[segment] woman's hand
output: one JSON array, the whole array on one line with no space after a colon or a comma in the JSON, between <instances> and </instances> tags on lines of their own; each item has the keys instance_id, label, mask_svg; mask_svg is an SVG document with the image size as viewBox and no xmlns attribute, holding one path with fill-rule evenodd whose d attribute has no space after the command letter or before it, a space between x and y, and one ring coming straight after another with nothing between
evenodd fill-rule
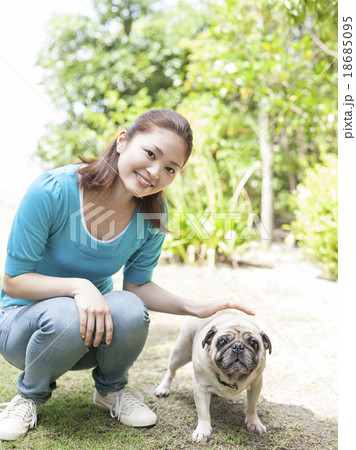
<instances>
[{"instance_id":1,"label":"woman's hand","mask_svg":"<svg viewBox=\"0 0 356 450\"><path fill-rule=\"evenodd\" d=\"M79 287L76 288L73 295L79 313L80 329L81 336L84 340L85 345L89 345L91 341L94 330L95 328L95 338L93 344L96 348L100 343L105 332L106 337L105 341L108 345L111 343L113 331L113 324L110 310L106 301L98 289L88 280L82 279L79 284Z\"/></svg>"},{"instance_id":2,"label":"woman's hand","mask_svg":"<svg viewBox=\"0 0 356 450\"><path fill-rule=\"evenodd\" d=\"M246 306L245 306L240 303L235 301L219 300L215 301L208 302L210 303L197 301L192 304L191 305L192 312L196 317L203 318L209 317L217 312L221 310L228 309L237 309L249 315L255 315L255 313Z\"/></svg>"}]
</instances>

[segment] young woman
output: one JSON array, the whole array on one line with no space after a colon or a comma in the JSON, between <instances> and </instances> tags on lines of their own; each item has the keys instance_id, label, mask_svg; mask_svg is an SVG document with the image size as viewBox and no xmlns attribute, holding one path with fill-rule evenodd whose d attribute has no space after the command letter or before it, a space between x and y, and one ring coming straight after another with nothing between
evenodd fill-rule
<instances>
[{"instance_id":1,"label":"young woman","mask_svg":"<svg viewBox=\"0 0 356 450\"><path fill-rule=\"evenodd\" d=\"M175 111L162 109L147 111L139 117L97 158L78 165L70 165L46 172L32 184L20 204L9 237L3 289L1 293L0 352L7 361L23 371L18 380L18 395L9 403L1 405L3 409L0 415L0 440L14 440L25 435L28 430L36 426L39 409L50 397L56 386L56 379L68 371L92 368L95 385L94 404L110 411L110 415L127 425L141 427L155 425L157 417L142 401L141 396L127 386L128 370L138 357L145 343L148 331L149 319L147 309L168 313L207 317L224 308L236 308L252 315L250 310L235 302L216 301L208 303L182 298L163 289L150 280L161 252L167 215L167 208L162 196L163 189L171 184L188 160L192 149L192 131L186 119ZM113 292L112 277L123 265L123 290Z\"/></svg>"}]
</instances>

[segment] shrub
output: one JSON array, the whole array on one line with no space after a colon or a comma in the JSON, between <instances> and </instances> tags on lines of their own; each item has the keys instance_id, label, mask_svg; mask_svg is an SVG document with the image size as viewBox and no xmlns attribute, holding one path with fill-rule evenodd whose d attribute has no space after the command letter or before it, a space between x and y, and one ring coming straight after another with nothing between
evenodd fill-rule
<instances>
[{"instance_id":1,"label":"shrub","mask_svg":"<svg viewBox=\"0 0 356 450\"><path fill-rule=\"evenodd\" d=\"M337 158L333 155L328 154L325 158L323 164L307 170L306 175L302 184L298 186L298 191L296 200L297 208L295 212L296 217L295 221L291 223L291 229L297 240L306 248L308 253L315 257L320 263L323 268L336 280L338 273L338 248L337 205Z\"/></svg>"}]
</instances>

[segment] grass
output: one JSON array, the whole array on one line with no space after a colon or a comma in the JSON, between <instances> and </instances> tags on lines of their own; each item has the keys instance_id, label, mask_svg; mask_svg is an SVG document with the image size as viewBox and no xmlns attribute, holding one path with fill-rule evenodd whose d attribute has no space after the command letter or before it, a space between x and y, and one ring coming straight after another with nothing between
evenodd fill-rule
<instances>
[{"instance_id":1,"label":"grass","mask_svg":"<svg viewBox=\"0 0 356 450\"><path fill-rule=\"evenodd\" d=\"M144 394L146 403L155 411L159 419L155 427L141 429L126 427L110 417L106 411L97 409L92 405L93 385L91 371L69 372L61 377L57 382L58 388L44 407L43 412L39 417L38 426L19 441L0 442L0 449L120 449L124 450L141 449L245 449L253 450L290 449L337 449L337 424L332 421L320 421L308 410L299 406L273 403L261 398L259 406L259 416L269 431L262 436L247 431L244 424L244 414L245 402L244 395L235 402L216 397L212 397L211 410L213 432L211 440L205 445L194 444L191 440L191 435L196 425L196 412L193 399L191 379L191 366L187 366L179 371L172 385L173 392L169 398L157 399L153 393L165 371L170 349L177 335L179 324L173 319L169 325L160 323L159 315L151 314L152 322L148 342L142 354L130 371L130 386ZM9 401L16 393L17 376L21 372L0 359L0 402Z\"/></svg>"}]
</instances>

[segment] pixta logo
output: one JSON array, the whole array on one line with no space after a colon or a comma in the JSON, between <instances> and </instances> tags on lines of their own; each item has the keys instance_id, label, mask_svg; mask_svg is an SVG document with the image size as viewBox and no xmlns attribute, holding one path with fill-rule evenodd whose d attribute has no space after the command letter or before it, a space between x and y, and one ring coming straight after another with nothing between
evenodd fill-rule
<instances>
[{"instance_id":1,"label":"pixta logo","mask_svg":"<svg viewBox=\"0 0 356 450\"><path fill-rule=\"evenodd\" d=\"M86 246L89 245L92 249L97 249L98 242L103 241L108 241L115 237L115 220L108 221L115 213L115 211L102 206L98 206L91 202L89 202L82 208L71 214L70 219L70 240L74 241ZM105 228L108 231L99 239L97 239L99 226L106 222ZM86 223L91 223L88 229Z\"/></svg>"}]
</instances>

